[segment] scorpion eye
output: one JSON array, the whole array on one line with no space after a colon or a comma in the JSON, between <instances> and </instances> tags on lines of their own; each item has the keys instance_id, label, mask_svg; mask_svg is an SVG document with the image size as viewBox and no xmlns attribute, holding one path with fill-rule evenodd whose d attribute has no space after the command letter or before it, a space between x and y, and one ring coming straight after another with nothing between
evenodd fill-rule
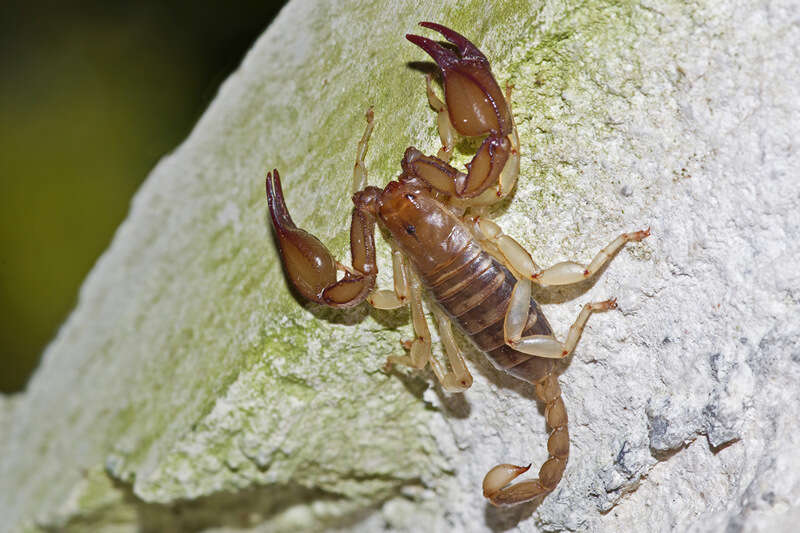
<instances>
[{"instance_id":1,"label":"scorpion eye","mask_svg":"<svg viewBox=\"0 0 800 533\"><path fill-rule=\"evenodd\" d=\"M415 197L413 194L407 193L406 195L405 193L405 198L412 201L416 198Z\"/></svg>"},{"instance_id":2,"label":"scorpion eye","mask_svg":"<svg viewBox=\"0 0 800 533\"><path fill-rule=\"evenodd\" d=\"M415 226L410 224L405 227L406 232L410 235L414 235L415 233Z\"/></svg>"}]
</instances>

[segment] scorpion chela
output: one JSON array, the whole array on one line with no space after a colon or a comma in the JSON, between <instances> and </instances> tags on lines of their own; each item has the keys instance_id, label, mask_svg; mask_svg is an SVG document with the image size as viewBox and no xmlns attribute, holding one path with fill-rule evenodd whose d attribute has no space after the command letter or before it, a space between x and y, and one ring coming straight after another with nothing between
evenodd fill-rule
<instances>
[{"instance_id":1,"label":"scorpion chela","mask_svg":"<svg viewBox=\"0 0 800 533\"><path fill-rule=\"evenodd\" d=\"M569 452L567 416L553 362L572 353L591 313L617 308L615 299L585 304L563 342L557 339L531 292L532 284L547 286L573 284L594 276L626 243L647 238L650 229L621 234L597 254L587 266L569 260L544 269L538 267L527 251L485 216L485 207L506 197L513 188L520 170L520 143L509 103L511 88L501 91L482 52L463 36L439 24L423 22L419 25L438 32L455 47L451 48L424 37L408 34L406 38L429 54L441 69L444 103L434 93L429 75L425 79L429 104L436 112L442 146L436 156L427 156L410 146L403 156L400 176L382 189L366 185L365 154L374 123L372 108L367 113L367 126L358 146L353 178L353 209L350 229L351 267L339 263L316 237L295 226L286 207L277 169L267 175L267 200L283 264L294 287L305 299L336 308L350 308L366 300L374 307L387 310L409 304L415 338L402 344L409 353L387 357L387 367L397 364L422 369L428 364L446 392L462 392L470 387L473 381L452 331L453 322L497 368L534 385L537 398L545 404L545 419L551 430L547 445L549 456L536 479L510 484L531 467L498 464L485 475L482 491L492 504L502 506L529 501L554 489L563 475ZM380 223L391 237L393 289L376 289L377 266L374 238L375 224ZM485 137L463 173L449 164L456 137ZM423 292L428 295L449 366L432 357L431 336L423 306Z\"/></svg>"}]
</instances>

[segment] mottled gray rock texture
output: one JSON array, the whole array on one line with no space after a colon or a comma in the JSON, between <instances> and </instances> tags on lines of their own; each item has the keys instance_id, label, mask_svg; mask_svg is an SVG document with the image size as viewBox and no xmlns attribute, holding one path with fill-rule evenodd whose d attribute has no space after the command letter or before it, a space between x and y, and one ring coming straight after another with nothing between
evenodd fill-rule
<instances>
[{"instance_id":1,"label":"mottled gray rock texture","mask_svg":"<svg viewBox=\"0 0 800 533\"><path fill-rule=\"evenodd\" d=\"M158 165L132 203L131 213L83 286L78 306L51 345L24 395L0 400L0 531L83 530L434 531L687 531L790 531L800 518L800 270L800 156L800 12L791 0L735 2L453 2L434 7L400 3L297 1L290 3L249 53L182 146ZM625 249L597 279L572 289L538 293L559 336L564 334L583 303L617 296L621 311L593 317L575 354L562 364L561 382L570 419L571 456L563 481L544 501L504 510L487 506L479 491L484 472L498 462L543 462L547 429L531 388L497 372L475 351L466 352L476 383L464 394L446 395L427 372L382 374L382 363L410 333L406 312L332 311L293 298L277 259L262 196L265 171L278 166L294 219L346 257L350 173L367 106L374 106L377 122L367 159L372 184L383 184L396 175L405 146L436 151L435 119L423 95L424 54L402 38L420 20L435 20L466 34L490 57L498 80L514 84L513 105L523 147L522 170L515 196L492 215L545 266L566 258L585 261L621 231L652 227L652 238ZM389 284L388 247L380 244L381 284ZM456 163L467 161L469 145L459 145Z\"/></svg>"}]
</instances>

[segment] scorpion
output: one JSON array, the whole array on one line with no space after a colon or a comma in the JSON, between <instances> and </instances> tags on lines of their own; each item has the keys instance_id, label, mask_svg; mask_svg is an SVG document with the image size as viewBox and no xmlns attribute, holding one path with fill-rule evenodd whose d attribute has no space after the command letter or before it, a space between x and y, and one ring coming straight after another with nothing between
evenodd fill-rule
<instances>
[{"instance_id":1,"label":"scorpion","mask_svg":"<svg viewBox=\"0 0 800 533\"><path fill-rule=\"evenodd\" d=\"M511 483L531 467L500 463L489 471L483 480L483 494L495 506L508 506L530 501L554 490L564 473L569 453L567 414L553 364L573 351L591 313L616 309L616 299L585 304L563 341L558 340L537 302L531 296L532 285L551 286L572 284L586 280L603 268L627 242L639 242L650 234L649 229L621 234L598 253L588 265L567 261L541 269L526 250L485 215L486 207L508 196L520 173L520 143L509 103L511 87L502 92L483 53L464 36L440 24L421 21L420 26L439 32L453 47L411 33L405 37L432 57L441 72L444 102L433 91L430 74L426 76L426 92L429 104L437 113L438 130L442 145L436 156L427 156L412 146L405 151L399 177L382 189L367 185L367 171L364 160L374 124L372 108L367 113L367 127L358 145L353 177L353 208L350 229L351 268L337 261L317 238L294 224L286 206L277 169L267 174L266 187L268 206L285 272L300 295L311 301L335 308L349 308L366 301L377 309L393 309L409 305L415 338L402 343L408 354L388 356L386 369L396 364L422 370L428 363L445 392L464 392L473 381L453 334L452 323L499 369L534 386L536 397L545 404L544 417L551 431L547 442L548 456L536 479ZM374 231L378 222L390 236L394 288L376 288L377 269ZM463 173L449 164L457 137L485 137ZM449 366L433 358L431 336L423 306L423 293L428 295Z\"/></svg>"}]
</instances>

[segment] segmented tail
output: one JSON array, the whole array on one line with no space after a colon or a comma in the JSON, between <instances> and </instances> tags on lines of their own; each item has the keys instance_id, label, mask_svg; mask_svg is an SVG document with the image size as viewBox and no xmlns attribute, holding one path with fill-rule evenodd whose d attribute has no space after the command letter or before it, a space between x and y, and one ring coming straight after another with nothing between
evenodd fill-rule
<instances>
[{"instance_id":1,"label":"segmented tail","mask_svg":"<svg viewBox=\"0 0 800 533\"><path fill-rule=\"evenodd\" d=\"M549 459L540 467L538 479L531 480L509 485L516 477L528 471L531 465L524 467L508 464L497 465L486 474L483 484L484 495L495 506L509 506L529 501L554 489L562 477L569 456L569 437L567 428L568 418L556 375L548 374L534 384L538 399L545 403L545 419L551 430L548 442Z\"/></svg>"}]
</instances>

